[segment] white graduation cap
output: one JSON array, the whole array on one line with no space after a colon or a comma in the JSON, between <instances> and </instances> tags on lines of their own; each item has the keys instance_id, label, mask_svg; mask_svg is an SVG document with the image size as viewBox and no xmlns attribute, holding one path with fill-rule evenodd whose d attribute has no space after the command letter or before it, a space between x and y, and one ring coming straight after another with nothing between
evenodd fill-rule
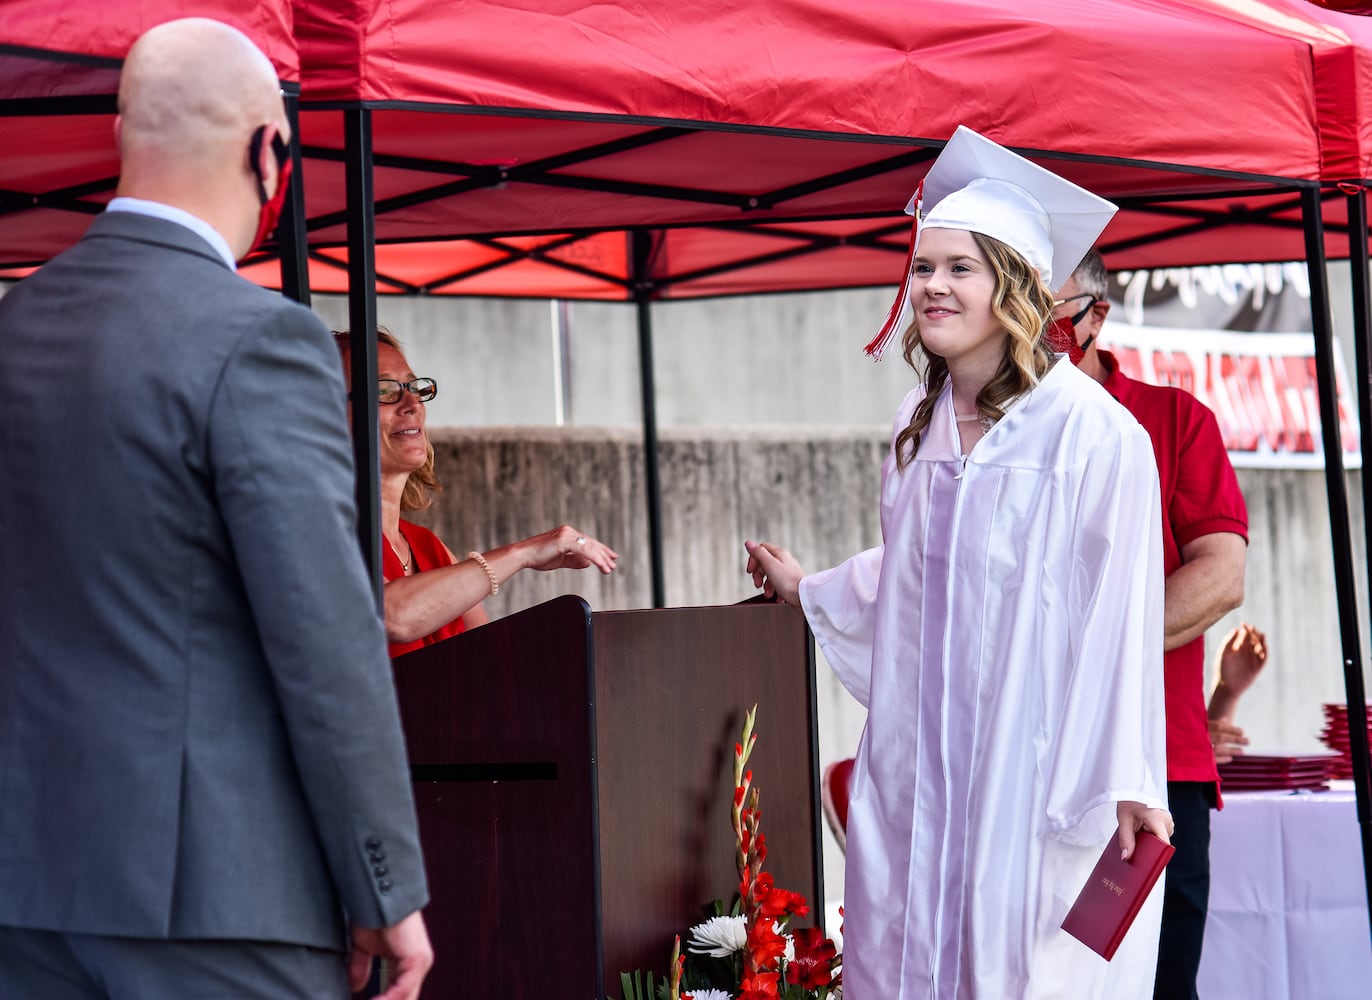
<instances>
[{"instance_id":1,"label":"white graduation cap","mask_svg":"<svg viewBox=\"0 0 1372 1000\"><path fill-rule=\"evenodd\" d=\"M959 126L927 173L905 211L916 216L916 227L899 295L878 335L866 349L877 359L895 333L907 325L912 308L907 297L911 263L918 248L919 233L932 227L976 232L997 239L1019 252L1054 292L1065 283L1118 209L1115 205L1066 180L964 126Z\"/></svg>"}]
</instances>

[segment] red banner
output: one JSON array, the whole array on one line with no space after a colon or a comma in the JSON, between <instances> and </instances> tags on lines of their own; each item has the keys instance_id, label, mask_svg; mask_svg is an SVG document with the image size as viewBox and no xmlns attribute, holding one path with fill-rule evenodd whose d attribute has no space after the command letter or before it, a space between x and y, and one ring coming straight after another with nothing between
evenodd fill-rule
<instances>
[{"instance_id":1,"label":"red banner","mask_svg":"<svg viewBox=\"0 0 1372 1000\"><path fill-rule=\"evenodd\" d=\"M1313 340L1312 334L1262 334L1113 325L1107 326L1108 347L1118 359L1123 373L1150 384L1174 386L1194 394L1215 413L1230 456L1236 466L1310 468L1324 465ZM1352 395L1341 348L1336 338L1334 353L1340 435L1345 467L1358 467L1361 462L1360 438L1356 401Z\"/></svg>"}]
</instances>

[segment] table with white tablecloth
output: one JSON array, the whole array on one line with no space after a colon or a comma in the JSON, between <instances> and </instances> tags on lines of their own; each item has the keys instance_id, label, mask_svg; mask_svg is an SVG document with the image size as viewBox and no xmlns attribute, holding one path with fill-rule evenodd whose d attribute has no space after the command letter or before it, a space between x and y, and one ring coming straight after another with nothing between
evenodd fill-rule
<instances>
[{"instance_id":1,"label":"table with white tablecloth","mask_svg":"<svg viewBox=\"0 0 1372 1000\"><path fill-rule=\"evenodd\" d=\"M1319 792L1232 792L1224 796L1225 808L1212 816L1210 905L1198 985L1202 1000L1363 1000L1372 997L1372 943L1352 782L1335 782L1332 790Z\"/></svg>"}]
</instances>

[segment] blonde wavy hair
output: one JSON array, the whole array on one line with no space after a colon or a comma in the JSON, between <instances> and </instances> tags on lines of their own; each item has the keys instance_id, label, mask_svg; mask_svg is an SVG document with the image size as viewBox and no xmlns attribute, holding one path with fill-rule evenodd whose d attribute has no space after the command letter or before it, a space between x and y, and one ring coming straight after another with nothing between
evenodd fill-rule
<instances>
[{"instance_id":1,"label":"blonde wavy hair","mask_svg":"<svg viewBox=\"0 0 1372 1000\"><path fill-rule=\"evenodd\" d=\"M433 504L434 498L444 489L435 474L435 451L426 434L426 444L427 456L425 464L410 474L404 486L401 498L401 511L405 512L427 508ZM349 331L332 331L333 338L340 352L345 372L350 370L351 335ZM377 342L404 352L397 338L385 326L377 326Z\"/></svg>"},{"instance_id":2,"label":"blonde wavy hair","mask_svg":"<svg viewBox=\"0 0 1372 1000\"><path fill-rule=\"evenodd\" d=\"M976 404L979 415L996 421L1004 415L1004 406L1037 384L1053 363L1053 356L1042 336L1052 317L1053 296L1037 273L1017 251L995 239L976 232L971 234L993 269L996 281L991 304L993 316L1008 333L1005 353L995 374L978 393ZM902 470L913 460L949 373L945 359L924 349L917 315L903 337L904 359L926 384L926 394L913 413L909 423L895 438L897 467ZM924 359L923 372L915 356L919 353Z\"/></svg>"}]
</instances>

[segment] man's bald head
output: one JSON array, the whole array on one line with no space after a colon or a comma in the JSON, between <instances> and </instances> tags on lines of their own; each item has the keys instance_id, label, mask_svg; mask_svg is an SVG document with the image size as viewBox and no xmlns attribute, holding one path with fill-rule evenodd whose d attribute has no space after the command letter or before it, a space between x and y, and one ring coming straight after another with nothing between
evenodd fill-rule
<instances>
[{"instance_id":1,"label":"man's bald head","mask_svg":"<svg viewBox=\"0 0 1372 1000\"><path fill-rule=\"evenodd\" d=\"M141 36L129 51L121 77L119 99L124 155L155 146L161 154L196 159L225 144L241 145L259 124L285 121L275 70L269 60L244 34L224 24L204 18L187 18L158 25Z\"/></svg>"},{"instance_id":2,"label":"man's bald head","mask_svg":"<svg viewBox=\"0 0 1372 1000\"><path fill-rule=\"evenodd\" d=\"M250 170L249 145L256 129L267 125L288 140L289 132L275 67L247 36L226 24L204 18L188 18L163 23L142 35L129 50L120 78L118 131L121 159L120 193L177 205L213 223L234 246L251 234L258 205L256 176Z\"/></svg>"}]
</instances>

